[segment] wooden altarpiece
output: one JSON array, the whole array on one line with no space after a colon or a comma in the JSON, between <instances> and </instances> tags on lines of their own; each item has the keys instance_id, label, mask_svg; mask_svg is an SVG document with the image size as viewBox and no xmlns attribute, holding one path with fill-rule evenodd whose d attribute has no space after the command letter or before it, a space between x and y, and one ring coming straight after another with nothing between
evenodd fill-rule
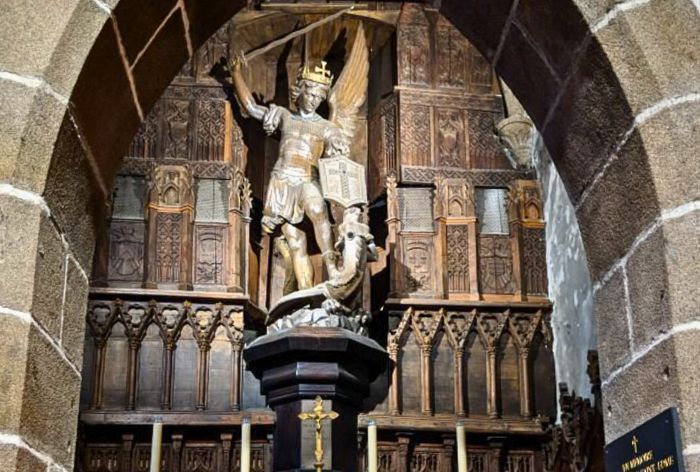
<instances>
[{"instance_id":1,"label":"wooden altarpiece","mask_svg":"<svg viewBox=\"0 0 700 472\"><path fill-rule=\"evenodd\" d=\"M379 425L379 470L446 472L456 470L455 421L464 421L469 443L469 472L521 472L577 470L570 465L582 455L554 423L557 402L550 320L541 187L530 169L512 169L494 132L505 111L498 79L483 56L429 4L357 3L354 13L313 32L310 54L339 70L360 20L367 31L372 61L364 124L353 147L352 158L367 166L370 222L381 259L370 266L363 302L373 315L370 336L388 350L392 364L373 385L367 413L360 415L358 437L360 464L364 464L365 428L371 418ZM240 421L249 416L253 425L252 471L271 471L275 417L260 393L260 382L246 369L241 350L264 332L265 310L282 295L285 266L272 238L261 236L260 211L277 145L241 114L232 96L222 58L233 48L251 50L337 8L316 3L273 4L263 1L242 12L221 28L185 65L143 123L128 152L116 182L113 215L97 247L87 320L85 365L76 469L86 472L139 472L149 470L150 424L158 417L165 423L162 471L217 472L240 470ZM254 93L265 100L284 104L302 58L302 39L252 60L246 72ZM593 408L564 393L562 408L569 416L589 415ZM577 434L587 438L601 425L589 420ZM322 276L320 256L315 254L317 278Z\"/></svg>"}]
</instances>

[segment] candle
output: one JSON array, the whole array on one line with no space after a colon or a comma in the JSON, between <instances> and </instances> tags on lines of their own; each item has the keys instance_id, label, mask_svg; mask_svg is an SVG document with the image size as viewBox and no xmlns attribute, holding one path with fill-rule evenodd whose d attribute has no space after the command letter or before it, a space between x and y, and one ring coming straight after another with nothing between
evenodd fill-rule
<instances>
[{"instance_id":1,"label":"candle","mask_svg":"<svg viewBox=\"0 0 700 472\"><path fill-rule=\"evenodd\" d=\"M369 420L367 430L368 443L367 447L368 467L368 472L377 472L378 468L377 443L377 428L375 420Z\"/></svg>"},{"instance_id":2,"label":"candle","mask_svg":"<svg viewBox=\"0 0 700 472\"><path fill-rule=\"evenodd\" d=\"M458 421L456 425L457 451L458 472L467 472L467 459L466 440L466 436L463 422Z\"/></svg>"},{"instance_id":3,"label":"candle","mask_svg":"<svg viewBox=\"0 0 700 472\"><path fill-rule=\"evenodd\" d=\"M152 441L150 463L150 472L160 472L161 460L162 429L163 425L159 417L153 425L152 436Z\"/></svg>"},{"instance_id":4,"label":"candle","mask_svg":"<svg viewBox=\"0 0 700 472\"><path fill-rule=\"evenodd\" d=\"M243 472L250 472L250 437L251 427L250 418L244 417L242 421L241 428L241 448L240 471Z\"/></svg>"}]
</instances>

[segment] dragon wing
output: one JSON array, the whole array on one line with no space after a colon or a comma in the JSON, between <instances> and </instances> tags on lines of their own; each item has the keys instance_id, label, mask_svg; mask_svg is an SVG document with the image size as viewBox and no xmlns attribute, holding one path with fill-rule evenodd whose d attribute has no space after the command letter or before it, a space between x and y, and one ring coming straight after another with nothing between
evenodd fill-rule
<instances>
[{"instance_id":1,"label":"dragon wing","mask_svg":"<svg viewBox=\"0 0 700 472\"><path fill-rule=\"evenodd\" d=\"M358 112L364 101L368 83L369 65L369 57L366 39L362 23L360 23L350 55L335 85L332 89L329 96L330 121L337 125L348 140L352 140L353 135L358 119Z\"/></svg>"}]
</instances>

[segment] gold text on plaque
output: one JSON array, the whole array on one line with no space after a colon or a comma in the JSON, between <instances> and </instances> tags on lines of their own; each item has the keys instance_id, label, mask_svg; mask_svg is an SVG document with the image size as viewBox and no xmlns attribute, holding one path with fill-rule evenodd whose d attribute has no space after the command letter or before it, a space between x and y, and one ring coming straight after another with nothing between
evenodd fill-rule
<instances>
[{"instance_id":1,"label":"gold text on plaque","mask_svg":"<svg viewBox=\"0 0 700 472\"><path fill-rule=\"evenodd\" d=\"M315 401L315 406L311 412L303 412L298 415L299 419L303 421L308 420L313 420L315 423L315 449L314 451L316 472L322 472L323 468L323 456L324 454L322 440L322 426L321 421L327 419L334 420L339 416L336 411L323 412L323 401L320 396L316 396Z\"/></svg>"}]
</instances>

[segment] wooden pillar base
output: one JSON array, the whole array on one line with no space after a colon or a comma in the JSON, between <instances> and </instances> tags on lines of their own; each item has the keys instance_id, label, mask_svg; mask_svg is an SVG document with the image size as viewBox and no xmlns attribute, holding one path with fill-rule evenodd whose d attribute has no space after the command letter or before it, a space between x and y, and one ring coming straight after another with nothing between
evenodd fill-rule
<instances>
[{"instance_id":1,"label":"wooden pillar base","mask_svg":"<svg viewBox=\"0 0 700 472\"><path fill-rule=\"evenodd\" d=\"M281 472L314 471L315 430L313 421L301 421L298 417L299 413L311 411L314 406L314 398L319 395L323 400L323 412L333 410L340 415L335 419L322 421L322 430L324 457L324 470L357 471L357 416L361 411L362 403L369 395L370 383L385 370L388 357L387 352L372 340L340 328L323 328L297 327L289 330L260 337L242 351L247 367L260 381L262 393L266 395L267 403L276 412L275 445L273 460L273 470Z\"/></svg>"}]
</instances>

